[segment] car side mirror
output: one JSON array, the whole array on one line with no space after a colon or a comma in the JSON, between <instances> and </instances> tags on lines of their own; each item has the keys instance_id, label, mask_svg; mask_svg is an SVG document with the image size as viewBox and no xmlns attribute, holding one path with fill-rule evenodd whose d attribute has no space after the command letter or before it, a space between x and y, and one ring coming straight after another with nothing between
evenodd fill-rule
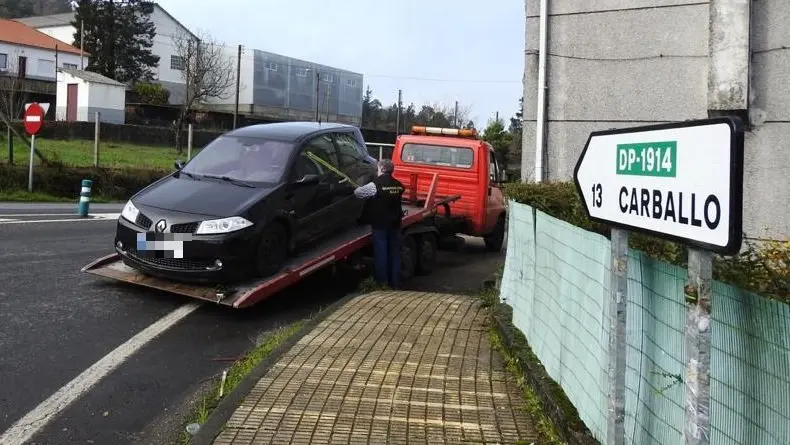
<instances>
[{"instance_id":1,"label":"car side mirror","mask_svg":"<svg viewBox=\"0 0 790 445\"><path fill-rule=\"evenodd\" d=\"M179 170L183 169L184 165L183 161L177 160L174 162L174 168L178 170Z\"/></svg>"},{"instance_id":2,"label":"car side mirror","mask_svg":"<svg viewBox=\"0 0 790 445\"><path fill-rule=\"evenodd\" d=\"M319 175L313 174L306 174L300 179L296 181L296 184L301 186L306 185L314 185L319 183L320 179Z\"/></svg>"}]
</instances>

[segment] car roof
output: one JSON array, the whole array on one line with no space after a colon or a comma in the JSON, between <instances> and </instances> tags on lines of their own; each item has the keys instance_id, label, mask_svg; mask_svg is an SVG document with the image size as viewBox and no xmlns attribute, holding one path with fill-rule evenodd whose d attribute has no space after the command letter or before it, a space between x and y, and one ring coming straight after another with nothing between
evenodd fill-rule
<instances>
[{"instance_id":1,"label":"car roof","mask_svg":"<svg viewBox=\"0 0 790 445\"><path fill-rule=\"evenodd\" d=\"M252 137L260 137L280 140L294 142L311 135L325 131L357 128L351 125L336 123L301 121L287 122L259 124L244 127L233 130L224 135L229 136Z\"/></svg>"}]
</instances>

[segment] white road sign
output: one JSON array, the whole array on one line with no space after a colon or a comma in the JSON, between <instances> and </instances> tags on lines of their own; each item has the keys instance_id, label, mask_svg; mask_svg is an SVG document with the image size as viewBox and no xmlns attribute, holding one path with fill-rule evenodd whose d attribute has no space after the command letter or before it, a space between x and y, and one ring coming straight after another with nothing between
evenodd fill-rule
<instances>
[{"instance_id":1,"label":"white road sign","mask_svg":"<svg viewBox=\"0 0 790 445\"><path fill-rule=\"evenodd\" d=\"M743 131L739 120L728 118L711 119L596 132L592 133L576 165L574 177L578 191L583 200L590 218L599 222L626 229L643 232L724 254L735 253L741 248L742 236Z\"/></svg>"}]
</instances>

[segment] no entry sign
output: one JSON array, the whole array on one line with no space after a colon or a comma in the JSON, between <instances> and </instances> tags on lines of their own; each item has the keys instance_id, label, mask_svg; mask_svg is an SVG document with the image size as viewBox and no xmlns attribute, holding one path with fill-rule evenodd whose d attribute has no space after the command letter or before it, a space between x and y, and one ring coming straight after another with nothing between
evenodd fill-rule
<instances>
[{"instance_id":1,"label":"no entry sign","mask_svg":"<svg viewBox=\"0 0 790 445\"><path fill-rule=\"evenodd\" d=\"M723 254L737 253L742 242L743 158L743 132L740 121L730 118L710 119L596 132L592 132L575 167L574 178L590 219L624 229L642 232Z\"/></svg>"},{"instance_id":2,"label":"no entry sign","mask_svg":"<svg viewBox=\"0 0 790 445\"><path fill-rule=\"evenodd\" d=\"M27 105L24 117L24 126L27 133L32 136L38 133L41 129L46 111L37 103L33 103L28 106Z\"/></svg>"}]
</instances>

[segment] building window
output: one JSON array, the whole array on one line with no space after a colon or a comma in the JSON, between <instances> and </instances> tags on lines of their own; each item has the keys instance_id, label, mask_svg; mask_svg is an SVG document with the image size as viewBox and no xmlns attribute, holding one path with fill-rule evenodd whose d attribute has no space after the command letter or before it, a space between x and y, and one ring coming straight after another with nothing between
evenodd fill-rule
<instances>
[{"instance_id":1,"label":"building window","mask_svg":"<svg viewBox=\"0 0 790 445\"><path fill-rule=\"evenodd\" d=\"M64 63L63 64L63 68L68 69L75 70L77 69L77 65L76 64Z\"/></svg>"},{"instance_id":2,"label":"building window","mask_svg":"<svg viewBox=\"0 0 790 445\"><path fill-rule=\"evenodd\" d=\"M356 87L357 85L355 80L353 79L350 79L346 80L346 85L349 87Z\"/></svg>"},{"instance_id":3,"label":"building window","mask_svg":"<svg viewBox=\"0 0 790 445\"><path fill-rule=\"evenodd\" d=\"M54 69L55 71L54 61L42 59L38 59L38 75L55 75Z\"/></svg>"},{"instance_id":4,"label":"building window","mask_svg":"<svg viewBox=\"0 0 790 445\"><path fill-rule=\"evenodd\" d=\"M3 53L0 53L0 70L7 70L8 66L8 55Z\"/></svg>"},{"instance_id":5,"label":"building window","mask_svg":"<svg viewBox=\"0 0 790 445\"><path fill-rule=\"evenodd\" d=\"M330 74L323 74L321 77L324 82L329 83L333 82L333 76Z\"/></svg>"},{"instance_id":6,"label":"building window","mask_svg":"<svg viewBox=\"0 0 790 445\"><path fill-rule=\"evenodd\" d=\"M173 70L181 71L185 70L185 63L183 58L179 56L175 55L171 55L170 60L170 68Z\"/></svg>"},{"instance_id":7,"label":"building window","mask_svg":"<svg viewBox=\"0 0 790 445\"><path fill-rule=\"evenodd\" d=\"M274 62L266 62L265 67L266 70L273 71L278 71L278 65Z\"/></svg>"},{"instance_id":8,"label":"building window","mask_svg":"<svg viewBox=\"0 0 790 445\"><path fill-rule=\"evenodd\" d=\"M296 76L301 77L308 77L308 72L310 71L306 68L296 68L295 72Z\"/></svg>"}]
</instances>

